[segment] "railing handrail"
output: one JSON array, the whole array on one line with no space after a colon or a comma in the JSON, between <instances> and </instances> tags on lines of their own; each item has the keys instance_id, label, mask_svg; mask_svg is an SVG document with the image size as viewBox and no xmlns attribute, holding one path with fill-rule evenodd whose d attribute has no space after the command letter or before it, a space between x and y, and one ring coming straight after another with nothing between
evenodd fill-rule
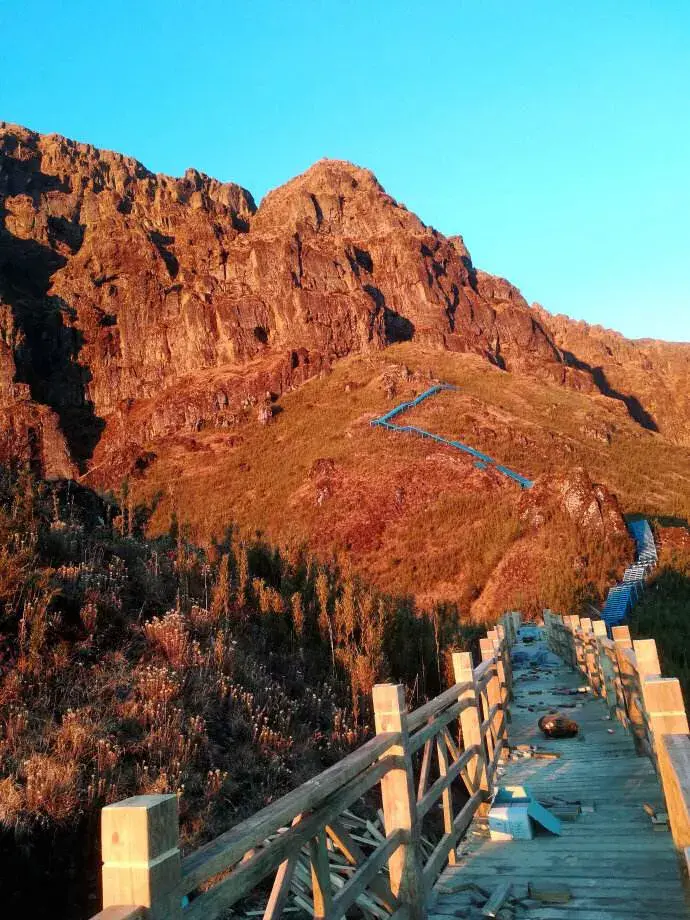
<instances>
[{"instance_id":1,"label":"railing handrail","mask_svg":"<svg viewBox=\"0 0 690 920\"><path fill-rule=\"evenodd\" d=\"M392 732L378 734L333 765L196 850L182 861L183 878L189 886L181 893L186 894L195 887L236 863L248 852L295 819L300 814L317 810L335 793L340 791L370 768L387 750L400 742L400 733Z\"/></svg>"},{"instance_id":2,"label":"railing handrail","mask_svg":"<svg viewBox=\"0 0 690 920\"><path fill-rule=\"evenodd\" d=\"M423 725L430 718L432 718L439 714L448 707L457 702L459 696L472 685L468 682L464 683L458 683L408 714L407 720L408 730L413 731Z\"/></svg>"},{"instance_id":3,"label":"railing handrail","mask_svg":"<svg viewBox=\"0 0 690 920\"><path fill-rule=\"evenodd\" d=\"M505 711L511 692L510 647L516 635L520 615L510 613L480 641L482 661L474 668L469 653L454 653L455 684L410 713L405 707L403 686L386 684L373 688L377 735L324 771L181 859L176 799L174 795L139 796L102 809L102 832L104 908L117 908L117 920L132 920L142 914L160 920L212 920L243 898L273 871L277 873L264 920L276 920L285 905L296 860L304 845L310 845L314 916L338 919L370 887L398 920L421 920L425 914L426 896L477 811L488 802L506 733ZM381 785L385 837L366 857L338 820L359 798ZM445 832L424 863L418 828L422 819L440 799ZM332 892L328 869L327 835L356 869L337 893ZM468 801L455 815L451 786L460 777L468 789ZM420 780L415 791L412 757L422 751ZM434 749L438 758L438 778L430 783L430 765ZM388 863L389 881L377 874Z\"/></svg>"}]
</instances>

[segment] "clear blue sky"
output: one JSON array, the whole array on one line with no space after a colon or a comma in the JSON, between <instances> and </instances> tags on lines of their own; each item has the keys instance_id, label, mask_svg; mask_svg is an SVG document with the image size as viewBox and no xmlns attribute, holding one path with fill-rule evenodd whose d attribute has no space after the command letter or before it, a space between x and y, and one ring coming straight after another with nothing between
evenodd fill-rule
<instances>
[{"instance_id":1,"label":"clear blue sky","mask_svg":"<svg viewBox=\"0 0 690 920\"><path fill-rule=\"evenodd\" d=\"M373 169L388 191L444 233L462 233L478 267L506 276L548 309L618 329L628 335L690 340L690 1L674 0L438 0L432 4L369 0L200 0L196 3L152 0L2 0L0 7L0 118L131 154L155 171L179 174L189 166L248 187L256 199L324 156L344 158Z\"/></svg>"}]
</instances>

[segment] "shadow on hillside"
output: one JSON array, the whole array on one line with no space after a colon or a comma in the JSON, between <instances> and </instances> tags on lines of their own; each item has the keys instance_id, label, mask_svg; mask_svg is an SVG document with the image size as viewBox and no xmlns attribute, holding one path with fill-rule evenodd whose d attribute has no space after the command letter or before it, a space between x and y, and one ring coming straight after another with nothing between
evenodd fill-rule
<instances>
[{"instance_id":1,"label":"shadow on hillside","mask_svg":"<svg viewBox=\"0 0 690 920\"><path fill-rule=\"evenodd\" d=\"M381 290L373 285L367 284L362 287L375 303L378 313L383 312L385 336L388 344L410 341L414 338L415 326L410 320L386 306L385 297Z\"/></svg>"},{"instance_id":2,"label":"shadow on hillside","mask_svg":"<svg viewBox=\"0 0 690 920\"><path fill-rule=\"evenodd\" d=\"M637 397L629 394L624 394L614 389L610 384L602 367L592 365L579 359L570 351L562 350L567 365L588 373L599 390L604 396L615 399L624 403L631 418L642 427L648 430L657 432L659 429L652 415L644 409Z\"/></svg>"},{"instance_id":3,"label":"shadow on hillside","mask_svg":"<svg viewBox=\"0 0 690 920\"><path fill-rule=\"evenodd\" d=\"M16 236L7 229L5 204L0 202L0 300L11 308L18 340L14 350L17 382L28 384L32 398L54 410L58 416L71 455L83 471L86 462L92 455L105 424L95 413L93 405L85 393L92 374L79 363L78 357L84 342L81 332L65 320L74 311L60 298L49 294L53 275L66 264L67 258L48 245ZM61 220L49 223L48 231L50 240L74 252L81 246L82 229L78 224ZM33 171L27 181L34 193L60 187L58 179ZM18 193L21 182L15 177L7 190L10 194Z\"/></svg>"}]
</instances>

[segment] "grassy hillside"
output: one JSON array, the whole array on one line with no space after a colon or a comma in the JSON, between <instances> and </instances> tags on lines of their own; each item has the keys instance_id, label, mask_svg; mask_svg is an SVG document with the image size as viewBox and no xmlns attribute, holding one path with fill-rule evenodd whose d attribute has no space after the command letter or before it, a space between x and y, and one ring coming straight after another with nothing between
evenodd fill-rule
<instances>
[{"instance_id":1,"label":"grassy hillside","mask_svg":"<svg viewBox=\"0 0 690 920\"><path fill-rule=\"evenodd\" d=\"M475 633L462 628L452 605L422 616L409 599L381 595L347 571L318 565L303 551L285 555L260 539L243 540L231 530L203 549L193 544L179 526L152 542L141 535L148 509L126 503L124 512L74 484L50 485L0 472L0 851L3 901L8 912L34 917L88 917L97 910L99 811L103 805L138 793L176 792L180 798L183 843L190 846L216 835L342 756L370 732L369 694L374 681L390 678L407 683L411 702L446 687L446 649L471 642Z\"/></svg>"},{"instance_id":2,"label":"grassy hillside","mask_svg":"<svg viewBox=\"0 0 690 920\"><path fill-rule=\"evenodd\" d=\"M681 681L686 707L690 702L690 533L683 548L663 548L659 567L641 600L635 608L630 619L632 636L645 638L652 637L656 639L663 676L676 676Z\"/></svg>"},{"instance_id":3,"label":"grassy hillside","mask_svg":"<svg viewBox=\"0 0 690 920\"><path fill-rule=\"evenodd\" d=\"M414 595L422 605L451 599L467 610L481 596L498 564L524 538L519 487L490 470L477 470L471 458L421 439L370 428L371 419L425 389L432 378L456 384L461 389L426 402L410 415L410 420L472 444L530 477L563 473L580 465L619 495L623 511L687 515L690 490L690 453L637 426L619 401L583 393L501 371L478 357L424 348L410 343L339 361L332 372L280 397L272 423L264 426L251 419L233 430L207 429L191 437L172 438L148 445L155 459L133 487L138 496L160 499L152 522L154 533L166 530L173 509L200 541L219 531L230 516L249 532L259 531L280 544L307 544L323 559L345 554L359 571L383 590ZM585 559L585 569L593 552L607 554L586 577L574 576L571 591L553 584L546 599L534 584L492 601L489 613L498 614L512 603L550 603L555 607L576 600L578 578L590 600L600 601L616 572L629 558L630 550L609 546L596 549L597 540L559 526L557 539L523 546L530 573L551 559L546 545L560 542L559 559Z\"/></svg>"}]
</instances>

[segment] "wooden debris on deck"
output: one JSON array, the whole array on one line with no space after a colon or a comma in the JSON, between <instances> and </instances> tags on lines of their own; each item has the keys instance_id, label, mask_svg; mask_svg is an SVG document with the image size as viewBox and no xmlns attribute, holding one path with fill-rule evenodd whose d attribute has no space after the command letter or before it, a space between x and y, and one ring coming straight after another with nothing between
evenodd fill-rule
<instances>
[{"instance_id":1,"label":"wooden debris on deck","mask_svg":"<svg viewBox=\"0 0 690 920\"><path fill-rule=\"evenodd\" d=\"M483 916L490 918L496 918L500 909L506 902L509 898L512 886L510 882L505 882L501 884L492 892L491 896L482 909Z\"/></svg>"}]
</instances>

